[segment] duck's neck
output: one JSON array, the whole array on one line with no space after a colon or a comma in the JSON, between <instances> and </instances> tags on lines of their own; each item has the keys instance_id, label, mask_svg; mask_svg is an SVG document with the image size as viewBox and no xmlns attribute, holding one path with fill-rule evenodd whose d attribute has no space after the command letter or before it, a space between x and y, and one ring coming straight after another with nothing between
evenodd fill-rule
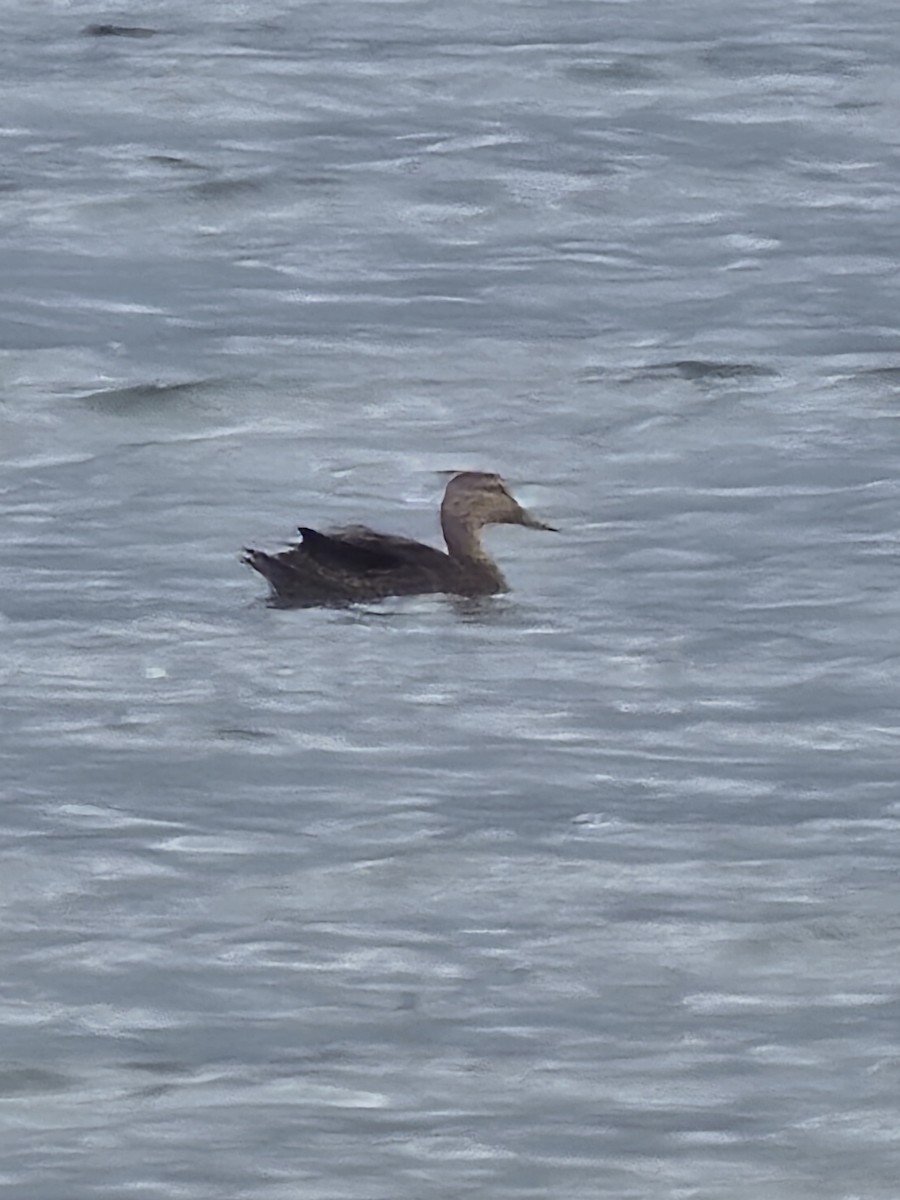
<instances>
[{"instance_id":1,"label":"duck's neck","mask_svg":"<svg viewBox=\"0 0 900 1200\"><path fill-rule=\"evenodd\" d=\"M482 545L479 535L479 530L468 520L455 514L443 511L441 515L442 528L448 551L451 557L462 562L475 562L490 561Z\"/></svg>"},{"instance_id":2,"label":"duck's neck","mask_svg":"<svg viewBox=\"0 0 900 1200\"><path fill-rule=\"evenodd\" d=\"M492 590L504 590L506 585L503 575L483 547L479 534L480 528L464 518L442 510L441 519L442 528L449 555L461 568L484 577L485 584L490 585Z\"/></svg>"}]
</instances>

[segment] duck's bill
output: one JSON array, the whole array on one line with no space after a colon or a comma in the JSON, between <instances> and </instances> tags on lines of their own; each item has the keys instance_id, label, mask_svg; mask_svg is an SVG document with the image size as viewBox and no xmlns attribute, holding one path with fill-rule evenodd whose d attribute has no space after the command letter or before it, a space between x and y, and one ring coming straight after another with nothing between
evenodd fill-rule
<instances>
[{"instance_id":1,"label":"duck's bill","mask_svg":"<svg viewBox=\"0 0 900 1200\"><path fill-rule=\"evenodd\" d=\"M521 524L526 527L536 529L554 532L559 532L558 528L539 520L526 510L522 508L521 513Z\"/></svg>"}]
</instances>

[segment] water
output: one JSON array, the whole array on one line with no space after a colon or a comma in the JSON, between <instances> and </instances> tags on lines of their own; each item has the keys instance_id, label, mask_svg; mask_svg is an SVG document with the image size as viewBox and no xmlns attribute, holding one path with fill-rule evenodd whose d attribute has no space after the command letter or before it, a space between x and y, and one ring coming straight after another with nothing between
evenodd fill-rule
<instances>
[{"instance_id":1,"label":"water","mask_svg":"<svg viewBox=\"0 0 900 1200\"><path fill-rule=\"evenodd\" d=\"M7 4L0 58L0 371L2 813L0 1045L4 1196L66 1200L105 1196L343 1200L437 1197L896 1200L898 1153L898 650L898 33L889 5L580 3L213 5ZM243 542L277 548L298 524L358 520L433 540L443 470L498 469L559 536L502 528L490 536L513 592L475 605L431 597L337 611L274 611L236 555ZM139 27L144 37L83 32L101 24Z\"/></svg>"}]
</instances>

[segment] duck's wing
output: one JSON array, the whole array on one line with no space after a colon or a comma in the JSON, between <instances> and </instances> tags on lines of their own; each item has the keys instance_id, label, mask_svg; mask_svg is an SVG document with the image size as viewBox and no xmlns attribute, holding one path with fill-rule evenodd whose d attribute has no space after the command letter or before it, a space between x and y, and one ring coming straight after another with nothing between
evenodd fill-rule
<instances>
[{"instance_id":1,"label":"duck's wing","mask_svg":"<svg viewBox=\"0 0 900 1200\"><path fill-rule=\"evenodd\" d=\"M351 546L368 554L391 560L390 567L397 568L419 567L440 569L446 567L448 556L445 552L417 540L395 535L379 533L366 526L353 525L330 530L327 536L345 546Z\"/></svg>"},{"instance_id":2,"label":"duck's wing","mask_svg":"<svg viewBox=\"0 0 900 1200\"><path fill-rule=\"evenodd\" d=\"M300 527L302 542L272 555L246 548L242 559L268 580L277 599L288 603L317 604L348 602L358 598L380 598L386 595L441 590L450 557L437 549L410 539L381 534L363 526L352 526L323 533L308 527Z\"/></svg>"},{"instance_id":3,"label":"duck's wing","mask_svg":"<svg viewBox=\"0 0 900 1200\"><path fill-rule=\"evenodd\" d=\"M358 539L346 536L345 530L336 530L326 534L307 527L298 527L303 539L299 551L322 567L358 574L372 572L395 570L406 564L404 558L392 549L392 539L366 530L370 537Z\"/></svg>"}]
</instances>

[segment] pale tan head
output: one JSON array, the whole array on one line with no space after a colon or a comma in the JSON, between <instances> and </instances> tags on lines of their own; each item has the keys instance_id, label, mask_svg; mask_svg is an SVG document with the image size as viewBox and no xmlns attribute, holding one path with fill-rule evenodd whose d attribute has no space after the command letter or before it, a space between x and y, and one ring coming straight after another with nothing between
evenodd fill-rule
<instances>
[{"instance_id":1,"label":"pale tan head","mask_svg":"<svg viewBox=\"0 0 900 1200\"><path fill-rule=\"evenodd\" d=\"M442 516L476 529L488 524L517 524L530 528L556 531L553 526L543 523L534 517L515 500L500 477L494 473L472 472L463 472L454 476L447 485L441 509Z\"/></svg>"}]
</instances>

